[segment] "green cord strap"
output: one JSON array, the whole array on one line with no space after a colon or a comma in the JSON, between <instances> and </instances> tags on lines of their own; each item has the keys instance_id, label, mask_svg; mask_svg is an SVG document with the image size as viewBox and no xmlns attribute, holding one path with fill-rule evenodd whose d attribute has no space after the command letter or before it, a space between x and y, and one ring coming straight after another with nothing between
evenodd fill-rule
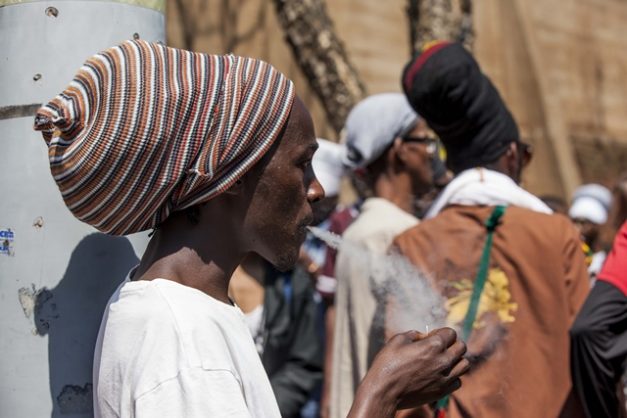
<instances>
[{"instance_id":1,"label":"green cord strap","mask_svg":"<svg viewBox=\"0 0 627 418\"><path fill-rule=\"evenodd\" d=\"M462 334L463 341L468 341L475 321L478 309L480 298L483 291L488 274L488 270L490 262L490 255L492 244L494 231L505 211L506 206L496 206L485 224L486 228L488 232L474 285L468 310L463 323Z\"/></svg>"},{"instance_id":2,"label":"green cord strap","mask_svg":"<svg viewBox=\"0 0 627 418\"><path fill-rule=\"evenodd\" d=\"M484 288L486 280L488 276L488 272L490 261L490 254L492 246L494 232L501 218L505 214L506 206L499 205L495 207L490 216L485 223L487 231L487 236L475 281L467 313L463 322L462 335L463 341L468 341L471 334L476 317L478 309L480 298ZM447 408L449 401L449 396L445 396L436 403L436 417L443 416L438 412Z\"/></svg>"}]
</instances>

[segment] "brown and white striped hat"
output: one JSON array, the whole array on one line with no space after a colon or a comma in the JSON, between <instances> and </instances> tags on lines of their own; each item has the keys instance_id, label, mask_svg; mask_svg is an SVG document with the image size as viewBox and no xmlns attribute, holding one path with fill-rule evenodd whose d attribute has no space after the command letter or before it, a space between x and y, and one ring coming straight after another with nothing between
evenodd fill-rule
<instances>
[{"instance_id":1,"label":"brown and white striped hat","mask_svg":"<svg viewBox=\"0 0 627 418\"><path fill-rule=\"evenodd\" d=\"M66 89L37 112L34 128L42 132L48 148L51 171L67 206L77 218L106 233L122 235L154 228L172 213L208 200L225 191L260 159L278 136L288 117L295 94L292 82L267 63L259 60L229 55L224 56L195 53L141 41L128 41L92 57L84 64Z\"/></svg>"}]
</instances>

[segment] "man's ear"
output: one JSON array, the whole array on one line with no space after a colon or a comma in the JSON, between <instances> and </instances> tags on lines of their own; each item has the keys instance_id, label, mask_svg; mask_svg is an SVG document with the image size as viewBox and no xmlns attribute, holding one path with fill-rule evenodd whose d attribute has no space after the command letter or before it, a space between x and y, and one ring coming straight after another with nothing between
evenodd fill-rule
<instances>
[{"instance_id":1,"label":"man's ear","mask_svg":"<svg viewBox=\"0 0 627 418\"><path fill-rule=\"evenodd\" d=\"M522 168L522 161L519 148L517 142L512 141L509 146L505 154L505 162L508 174L518 183L520 182L520 176Z\"/></svg>"},{"instance_id":2,"label":"man's ear","mask_svg":"<svg viewBox=\"0 0 627 418\"><path fill-rule=\"evenodd\" d=\"M394 141L391 148L392 154L391 152L391 157L394 162L399 162L405 164L407 158L406 149L403 142L401 138L397 137Z\"/></svg>"},{"instance_id":3,"label":"man's ear","mask_svg":"<svg viewBox=\"0 0 627 418\"><path fill-rule=\"evenodd\" d=\"M514 141L510 142L510 143L506 152L508 157L508 159L516 159L518 158L518 154L519 152L517 143Z\"/></svg>"}]
</instances>

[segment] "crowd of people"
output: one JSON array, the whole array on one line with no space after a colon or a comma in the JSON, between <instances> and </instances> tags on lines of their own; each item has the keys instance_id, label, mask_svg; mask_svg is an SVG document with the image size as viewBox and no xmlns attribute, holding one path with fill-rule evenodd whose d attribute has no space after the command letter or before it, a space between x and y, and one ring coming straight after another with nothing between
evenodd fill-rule
<instances>
[{"instance_id":1,"label":"crowd of people","mask_svg":"<svg viewBox=\"0 0 627 418\"><path fill-rule=\"evenodd\" d=\"M68 208L80 219L109 234L124 234L153 229L152 239L141 261L111 298L103 318L94 359L94 405L96 417L325 417L626 417L622 378L627 360L627 176L618 179L613 189L589 183L576 190L569 207L555 198L535 196L519 186L533 149L521 139L516 123L499 93L469 52L457 43L437 42L423 47L399 74L403 92L371 95L357 104L348 115L340 144L315 138L312 120L289 80L265 62L248 58L199 54L140 41L130 41L90 58L65 91L39 110L34 123L49 147L51 170ZM412 299L389 290L390 274L380 261L391 254L403 258L415 274L401 279L423 283L438 295L442 315L436 329L408 329L393 319L411 312ZM351 183L358 197L349 204L339 204L340 195ZM338 248L327 243L321 230L343 238Z\"/></svg>"}]
</instances>

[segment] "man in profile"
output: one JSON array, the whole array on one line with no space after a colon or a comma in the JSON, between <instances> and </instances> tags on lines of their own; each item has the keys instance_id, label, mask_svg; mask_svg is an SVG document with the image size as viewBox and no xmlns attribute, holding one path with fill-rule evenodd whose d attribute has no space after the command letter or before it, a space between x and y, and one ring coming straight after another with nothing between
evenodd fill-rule
<instances>
[{"instance_id":1,"label":"man in profile","mask_svg":"<svg viewBox=\"0 0 627 418\"><path fill-rule=\"evenodd\" d=\"M123 235L150 229L155 231L140 262L112 296L103 317L94 357L94 405L96 417L280 417L279 409L241 310L228 298L229 278L248 253L255 252L283 271L294 266L312 216L311 204L324 196L310 164L317 146L310 114L295 94L293 83L268 64L251 58L200 54L137 40L129 41L95 55L84 64L66 89L38 111L34 126L44 134L52 174L70 211L78 218L105 233ZM376 359L371 373L363 382L350 417L390 417L398 407L427 402L460 387L459 377L469 366L462 358L465 348L452 330L443 329L423 339L414 330L395 337Z\"/></svg>"}]
</instances>

